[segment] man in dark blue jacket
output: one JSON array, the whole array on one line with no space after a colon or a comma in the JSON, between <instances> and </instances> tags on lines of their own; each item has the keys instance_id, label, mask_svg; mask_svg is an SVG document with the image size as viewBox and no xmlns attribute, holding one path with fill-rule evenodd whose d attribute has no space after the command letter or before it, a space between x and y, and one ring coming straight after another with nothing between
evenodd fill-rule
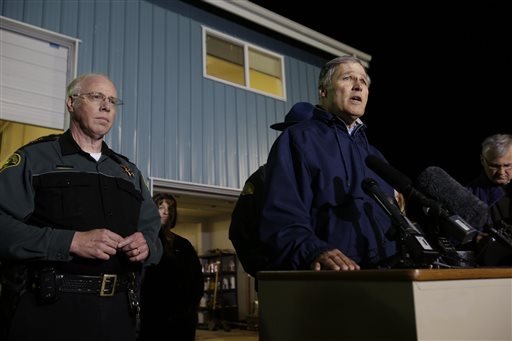
<instances>
[{"instance_id":1,"label":"man in dark blue jacket","mask_svg":"<svg viewBox=\"0 0 512 341\"><path fill-rule=\"evenodd\" d=\"M236 251L238 257L245 271L249 274L256 278L256 271L268 270L269 265L264 251L259 242L259 229L260 217L264 191L265 171L265 165L262 165L246 180L243 189L232 213L229 231L229 237ZM274 123L270 127L275 130L282 131L292 125L304 120L311 119L313 113L314 107L311 103L303 102L297 102L286 115L284 122Z\"/></svg>"},{"instance_id":2,"label":"man in dark blue jacket","mask_svg":"<svg viewBox=\"0 0 512 341\"><path fill-rule=\"evenodd\" d=\"M264 202L260 227L260 237L274 267L278 269L355 270L389 265L387 261L397 253L396 241L390 240L386 234L392 226L391 220L375 200L366 194L361 187L362 180L368 177L375 179L383 192L393 199L394 191L384 180L364 165L367 155L375 155L383 159L381 153L369 144L361 118L364 114L368 98L370 80L364 66L357 58L345 56L331 60L322 68L319 78L319 104L315 107L313 119L300 122L286 129L278 138L272 147L267 164Z\"/></svg>"},{"instance_id":3,"label":"man in dark blue jacket","mask_svg":"<svg viewBox=\"0 0 512 341\"><path fill-rule=\"evenodd\" d=\"M510 194L512 191L510 183L512 179L512 135L504 134L496 134L486 138L482 143L482 148L480 158L483 171L479 176L471 181L467 186L470 191L489 206L489 217L488 226L498 225L502 223L512 224Z\"/></svg>"},{"instance_id":4,"label":"man in dark blue jacket","mask_svg":"<svg viewBox=\"0 0 512 341\"><path fill-rule=\"evenodd\" d=\"M481 200L487 204L489 208L488 220L484 226L474 226L483 232L476 238L477 264L485 266L512 266L512 187L511 183L512 177L512 135L506 134L494 134L483 140L480 158L483 172L468 184L467 188Z\"/></svg>"}]
</instances>

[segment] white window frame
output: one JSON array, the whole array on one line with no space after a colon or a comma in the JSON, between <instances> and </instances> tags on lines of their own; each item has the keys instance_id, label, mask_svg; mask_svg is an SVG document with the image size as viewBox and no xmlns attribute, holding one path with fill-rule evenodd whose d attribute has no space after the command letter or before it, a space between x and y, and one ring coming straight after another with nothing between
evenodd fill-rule
<instances>
[{"instance_id":1,"label":"white window frame","mask_svg":"<svg viewBox=\"0 0 512 341\"><path fill-rule=\"evenodd\" d=\"M284 101L286 101L286 85L284 56L258 46L233 37L205 26L202 26L203 56L203 77L210 79L257 93ZM207 34L215 35L221 39L232 42L243 47L244 53L244 60L245 86L216 77L212 76L207 73L207 55L206 40ZM283 96L279 96L250 87L250 76L249 53L249 49L253 49L272 56L280 60L281 66L281 76L283 91Z\"/></svg>"}]
</instances>

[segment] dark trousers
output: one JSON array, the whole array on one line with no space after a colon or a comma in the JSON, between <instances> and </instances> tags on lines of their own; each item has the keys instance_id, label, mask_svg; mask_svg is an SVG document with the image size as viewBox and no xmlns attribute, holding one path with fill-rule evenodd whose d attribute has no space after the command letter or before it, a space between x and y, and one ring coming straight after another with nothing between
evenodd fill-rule
<instances>
[{"instance_id":1,"label":"dark trousers","mask_svg":"<svg viewBox=\"0 0 512 341\"><path fill-rule=\"evenodd\" d=\"M150 315L142 313L141 326L141 332L137 341L153 341L161 339L163 340L182 341L194 341L195 339L197 324L197 311L191 312L181 312L177 317L174 313L172 317L165 313L159 315L157 314L159 310L154 310ZM161 310L166 310L165 306L158 308ZM152 309L157 309L156 307Z\"/></svg>"},{"instance_id":2,"label":"dark trousers","mask_svg":"<svg viewBox=\"0 0 512 341\"><path fill-rule=\"evenodd\" d=\"M136 337L135 321L130 312L128 300L126 292L120 292L110 297L102 297L91 294L81 294L61 293L55 302L42 304L38 302L33 292L27 292L21 298L12 320L7 341L31 341L35 340L46 341L135 341Z\"/></svg>"}]
</instances>

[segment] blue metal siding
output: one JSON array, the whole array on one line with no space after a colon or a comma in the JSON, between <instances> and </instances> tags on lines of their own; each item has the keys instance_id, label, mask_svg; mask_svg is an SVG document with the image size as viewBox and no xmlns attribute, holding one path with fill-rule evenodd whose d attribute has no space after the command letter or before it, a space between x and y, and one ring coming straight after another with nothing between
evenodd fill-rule
<instances>
[{"instance_id":1,"label":"blue metal siding","mask_svg":"<svg viewBox=\"0 0 512 341\"><path fill-rule=\"evenodd\" d=\"M195 96L191 87L191 64L200 61L200 56L191 55L191 19L182 16L178 16L178 42L177 46L178 54L178 103L178 120L177 124L178 128L178 152L176 160L179 171L175 174L171 174L171 178L176 179L190 179L190 157L191 151L190 147L191 129L190 125L191 101L197 101L201 98Z\"/></svg>"},{"instance_id":2,"label":"blue metal siding","mask_svg":"<svg viewBox=\"0 0 512 341\"><path fill-rule=\"evenodd\" d=\"M25 1L12 1L2 0L2 8L1 6L2 11L1 15L14 19L20 20L21 21L25 21L23 20L22 20L24 16L24 7ZM34 6L34 11L39 10L38 14L39 13L41 12L41 7L38 7ZM27 20L29 16L27 14L27 18L24 20ZM32 11L32 8L29 10Z\"/></svg>"},{"instance_id":3,"label":"blue metal siding","mask_svg":"<svg viewBox=\"0 0 512 341\"><path fill-rule=\"evenodd\" d=\"M43 11L43 4L38 2L34 3L34 8L31 8L25 12L25 16L27 20L28 21L38 25L38 26L42 25ZM48 14L48 11L44 12Z\"/></svg>"},{"instance_id":4,"label":"blue metal siding","mask_svg":"<svg viewBox=\"0 0 512 341\"><path fill-rule=\"evenodd\" d=\"M165 114L166 110L164 98L165 98L166 68L165 52L166 42L166 14L162 11L155 11L153 21L153 34L152 41L153 43L152 50L151 89L151 102L150 129L152 136L166 136L165 124L166 116ZM160 146L165 141L154 139L149 140L150 172L153 169L165 169L165 154Z\"/></svg>"},{"instance_id":5,"label":"blue metal siding","mask_svg":"<svg viewBox=\"0 0 512 341\"><path fill-rule=\"evenodd\" d=\"M43 11L43 24L46 29L57 32L61 29L60 25L62 14L61 16L62 1L50 1L44 4ZM26 13L32 13L32 9L28 7Z\"/></svg>"},{"instance_id":6,"label":"blue metal siding","mask_svg":"<svg viewBox=\"0 0 512 341\"><path fill-rule=\"evenodd\" d=\"M214 105L214 92L215 82L207 79L203 83L202 103L203 121L202 129L203 147L203 171L202 178L205 184L210 184L215 183L214 162L215 162L214 149L214 125L215 119L212 113L212 109Z\"/></svg>"},{"instance_id":7,"label":"blue metal siding","mask_svg":"<svg viewBox=\"0 0 512 341\"><path fill-rule=\"evenodd\" d=\"M119 127L119 136L118 145L112 142L112 147L115 148L132 159L134 158L137 136L137 131L135 130L137 118L135 108L137 108L138 98L147 94L138 94L138 79L139 75L138 68L139 46L139 2L129 1L125 3L126 8L122 12L125 19L122 26L124 27L125 33L123 40L123 57L119 62L123 64L123 76L121 89L119 83L116 83L118 87L119 95L125 102L125 104L118 113L118 118L122 119L116 122ZM144 108L148 115L150 115L150 108Z\"/></svg>"},{"instance_id":8,"label":"blue metal siding","mask_svg":"<svg viewBox=\"0 0 512 341\"><path fill-rule=\"evenodd\" d=\"M232 87L226 89L226 95L225 100L226 108L225 112L226 128L224 143L226 151L226 161L225 165L226 171L226 182L223 187L237 188L239 183L238 167L237 133L236 126L236 90Z\"/></svg>"},{"instance_id":9,"label":"blue metal siding","mask_svg":"<svg viewBox=\"0 0 512 341\"><path fill-rule=\"evenodd\" d=\"M80 39L78 54L78 73L96 72L108 74L118 87L119 96L126 104L119 109L116 123L105 140L113 149L127 156L137 164L146 176L240 189L249 174L265 163L270 147L279 133L269 128L270 124L281 121L293 103L300 101L317 102L317 79L320 67L325 61L325 57L312 51L307 51L247 26L214 14L203 7L180 1L137 0L129 1L105 0L86 1L72 0L0 0L0 15ZM202 29L201 24L285 56L287 102L203 78L202 57Z\"/></svg>"},{"instance_id":10,"label":"blue metal siding","mask_svg":"<svg viewBox=\"0 0 512 341\"><path fill-rule=\"evenodd\" d=\"M62 11L60 11L66 15L61 15L61 33L74 37L77 37L77 28L76 19L78 15L79 5L77 0L71 0L67 1L62 1ZM114 16L112 19L114 24L119 20L125 20L120 16ZM117 6L118 8L121 4L115 2L113 5L113 11L115 12ZM33 6L36 6L38 2ZM125 6L120 6L123 8Z\"/></svg>"},{"instance_id":11,"label":"blue metal siding","mask_svg":"<svg viewBox=\"0 0 512 341\"><path fill-rule=\"evenodd\" d=\"M153 37L153 19L152 6L145 2L141 2L139 8L139 56L137 66L138 77L137 88L137 93L144 95L138 97L136 116L136 126L131 128L136 131L135 160L140 169L146 174L151 174L149 159L150 153L150 142L151 136L150 123L150 118L153 112L152 90L152 69L158 66L153 65L152 55Z\"/></svg>"},{"instance_id":12,"label":"blue metal siding","mask_svg":"<svg viewBox=\"0 0 512 341\"><path fill-rule=\"evenodd\" d=\"M77 27L77 38L82 39L78 52L78 74L91 71L98 72L102 70L93 68L93 62L92 58L97 41L100 39L105 39L106 35L95 35L95 31L96 24L94 16L94 2L87 2L81 1L79 3L77 15L75 19ZM23 0L25 1L29 1L28 4L31 4L30 0Z\"/></svg>"},{"instance_id":13,"label":"blue metal siding","mask_svg":"<svg viewBox=\"0 0 512 341\"><path fill-rule=\"evenodd\" d=\"M208 171L210 164L206 163L203 157L205 150L204 129L203 125L207 115L201 99L204 98L202 67L202 44L195 43L190 45L190 52L194 59L189 72L190 82L190 127L188 127L189 137L190 151L185 151L189 154L190 160L190 171L189 173L190 179L198 179L198 183L212 184L213 182L205 181L204 176ZM195 42L202 42L202 32L200 23L193 21L191 32L191 40Z\"/></svg>"}]
</instances>

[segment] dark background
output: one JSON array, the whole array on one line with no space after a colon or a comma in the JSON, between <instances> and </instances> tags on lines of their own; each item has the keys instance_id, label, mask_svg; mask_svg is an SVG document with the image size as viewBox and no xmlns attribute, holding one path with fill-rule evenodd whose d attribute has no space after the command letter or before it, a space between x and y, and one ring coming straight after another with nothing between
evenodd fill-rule
<instances>
[{"instance_id":1,"label":"dark background","mask_svg":"<svg viewBox=\"0 0 512 341\"><path fill-rule=\"evenodd\" d=\"M510 105L509 101L512 97L510 78L512 74L511 37L511 13L502 6L488 3L471 6L445 2L445 6L460 7L448 9L438 5L416 3L410 6L386 5L375 6L365 2L317 1L306 2L302 5L281 1L253 0L259 5L324 34L372 56L369 72L372 82L367 110L363 120L368 126L367 132L371 142L383 152L393 166L413 179L428 166L439 166L462 184L477 176L481 169L479 161L480 144L486 136L496 133L511 133Z\"/></svg>"}]
</instances>

